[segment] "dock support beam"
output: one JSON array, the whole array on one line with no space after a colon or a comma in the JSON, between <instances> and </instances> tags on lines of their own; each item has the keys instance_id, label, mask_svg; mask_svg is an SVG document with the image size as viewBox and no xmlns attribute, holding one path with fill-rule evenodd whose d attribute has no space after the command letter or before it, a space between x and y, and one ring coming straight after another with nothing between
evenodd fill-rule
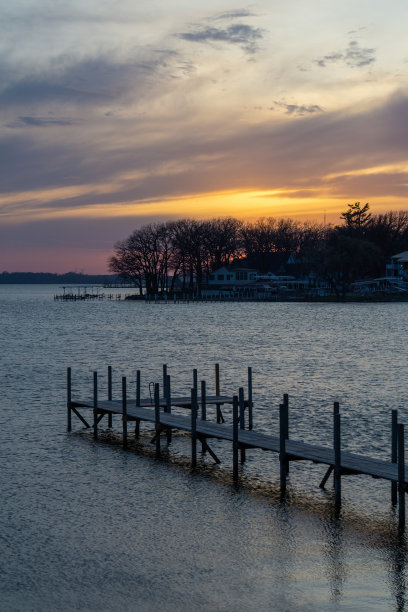
<instances>
[{"instance_id":1,"label":"dock support beam","mask_svg":"<svg viewBox=\"0 0 408 612\"><path fill-rule=\"evenodd\" d=\"M252 371L252 367L248 367L248 429L251 430L253 429L253 394Z\"/></svg>"},{"instance_id":2,"label":"dock support beam","mask_svg":"<svg viewBox=\"0 0 408 612\"><path fill-rule=\"evenodd\" d=\"M333 426L334 458L334 482L335 504L336 508L341 507L341 422L338 402L334 402Z\"/></svg>"},{"instance_id":3,"label":"dock support beam","mask_svg":"<svg viewBox=\"0 0 408 612\"><path fill-rule=\"evenodd\" d=\"M239 388L239 421L240 429L243 430L245 429L245 417L244 394L244 390L241 386L241 388ZM246 459L246 451L244 447L240 447L240 457L241 463L244 463Z\"/></svg>"},{"instance_id":4,"label":"dock support beam","mask_svg":"<svg viewBox=\"0 0 408 612\"><path fill-rule=\"evenodd\" d=\"M399 506L399 526L404 528L405 524L405 460L404 437L404 424L398 424L398 484Z\"/></svg>"},{"instance_id":5,"label":"dock support beam","mask_svg":"<svg viewBox=\"0 0 408 612\"><path fill-rule=\"evenodd\" d=\"M197 388L193 387L191 390L191 465L192 469L196 469L197 457Z\"/></svg>"},{"instance_id":6,"label":"dock support beam","mask_svg":"<svg viewBox=\"0 0 408 612\"><path fill-rule=\"evenodd\" d=\"M97 374L96 370L93 374L93 436L96 441L98 438L98 409L97 411L98 403L98 381Z\"/></svg>"},{"instance_id":7,"label":"dock support beam","mask_svg":"<svg viewBox=\"0 0 408 612\"><path fill-rule=\"evenodd\" d=\"M398 411L394 409L391 414L391 462L397 465L398 461ZM397 482L391 482L391 502L393 506L397 506L398 496L398 491Z\"/></svg>"},{"instance_id":8,"label":"dock support beam","mask_svg":"<svg viewBox=\"0 0 408 612\"><path fill-rule=\"evenodd\" d=\"M108 366L108 400L112 402L112 366ZM108 413L108 427L112 429L112 413Z\"/></svg>"},{"instance_id":9,"label":"dock support beam","mask_svg":"<svg viewBox=\"0 0 408 612\"><path fill-rule=\"evenodd\" d=\"M160 387L158 383L155 383L154 388L154 392L155 414L155 450L156 458L160 458Z\"/></svg>"},{"instance_id":10,"label":"dock support beam","mask_svg":"<svg viewBox=\"0 0 408 612\"><path fill-rule=\"evenodd\" d=\"M236 484L238 481L238 449L239 445L238 438L239 418L238 411L238 397L234 395L233 400L233 482Z\"/></svg>"},{"instance_id":11,"label":"dock support beam","mask_svg":"<svg viewBox=\"0 0 408 612\"><path fill-rule=\"evenodd\" d=\"M126 449L127 447L127 390L126 377L122 377L122 418L123 440L123 448Z\"/></svg>"},{"instance_id":12,"label":"dock support beam","mask_svg":"<svg viewBox=\"0 0 408 612\"><path fill-rule=\"evenodd\" d=\"M71 369L69 366L67 369L67 431L71 433L72 427L72 415L71 408L72 390L71 373Z\"/></svg>"}]
</instances>

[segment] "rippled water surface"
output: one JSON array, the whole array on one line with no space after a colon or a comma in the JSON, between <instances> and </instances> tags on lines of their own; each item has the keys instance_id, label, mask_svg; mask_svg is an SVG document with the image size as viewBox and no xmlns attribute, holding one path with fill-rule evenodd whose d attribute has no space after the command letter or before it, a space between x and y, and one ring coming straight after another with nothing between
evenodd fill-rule
<instances>
[{"instance_id":1,"label":"rippled water surface","mask_svg":"<svg viewBox=\"0 0 408 612\"><path fill-rule=\"evenodd\" d=\"M189 469L189 440L179 433L161 461L153 458L150 429L146 424L137 445L131 435L129 452L120 450L120 420L95 443L76 418L72 434L66 434L66 366L72 366L74 395L91 395L93 370L100 372L101 395L106 394L106 368L113 365L115 394L119 397L120 377L126 375L133 393L136 368L142 370L143 396L148 394L149 381L161 381L161 364L168 363L173 393L189 393L194 366L214 392L214 363L220 363L222 392L233 393L246 384L247 366L254 368L254 429L277 433L278 407L283 393L290 393L290 437L331 445L331 416L333 400L341 403L343 448L387 458L390 451L390 409L398 408L401 422L408 422L407 348L408 304L311 304L267 303L149 304L133 302L53 302L54 286L0 286L1 355L0 472L1 502L0 609L5 611L108 610L225 611L402 610L406 608L406 542L398 532L390 501L390 484L363 476L343 477L343 504L340 518L334 518L331 483L324 492L318 486L325 468L302 462L291 464L286 501L280 500L278 456L260 451L247 451L247 461L240 469L240 487L231 486L231 447L225 442L211 443L223 463L215 467L210 457L202 457L194 474Z\"/></svg>"}]
</instances>

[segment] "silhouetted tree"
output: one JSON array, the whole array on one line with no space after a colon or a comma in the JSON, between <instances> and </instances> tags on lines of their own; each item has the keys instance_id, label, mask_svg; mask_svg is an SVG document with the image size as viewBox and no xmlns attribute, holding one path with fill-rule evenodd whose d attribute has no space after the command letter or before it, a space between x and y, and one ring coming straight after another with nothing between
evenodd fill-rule
<instances>
[{"instance_id":1,"label":"silhouetted tree","mask_svg":"<svg viewBox=\"0 0 408 612\"><path fill-rule=\"evenodd\" d=\"M370 207L368 202L363 206L358 202L352 204L348 204L348 210L341 214L341 218L345 221L345 225L351 235L357 235L362 237L366 234L364 230L368 227L371 217L371 213L368 212Z\"/></svg>"},{"instance_id":2,"label":"silhouetted tree","mask_svg":"<svg viewBox=\"0 0 408 612\"><path fill-rule=\"evenodd\" d=\"M328 239L320 250L315 254L315 267L317 274L328 282L337 297L344 298L352 283L365 277L374 275L378 267L377 261L381 258L381 251L377 246L370 242L362 239L344 235L334 229Z\"/></svg>"}]
</instances>

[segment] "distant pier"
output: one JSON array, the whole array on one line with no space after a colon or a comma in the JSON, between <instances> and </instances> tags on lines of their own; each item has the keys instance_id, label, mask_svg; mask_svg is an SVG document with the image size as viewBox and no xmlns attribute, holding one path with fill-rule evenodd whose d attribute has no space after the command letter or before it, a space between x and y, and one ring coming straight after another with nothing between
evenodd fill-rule
<instances>
[{"instance_id":1,"label":"distant pier","mask_svg":"<svg viewBox=\"0 0 408 612\"><path fill-rule=\"evenodd\" d=\"M327 467L319 486L324 489L330 476L333 475L334 501L336 512L341 508L341 485L343 476L360 474L391 481L391 502L394 507L398 504L398 519L400 528L405 526L405 495L408 485L408 476L405 469L404 425L398 422L398 410L391 410L390 452L388 459L375 459L365 455L342 451L340 406L336 401L333 406L333 447L321 446L291 439L289 433L289 396L285 394L279 408L279 430L276 435L259 433L253 430L253 394L252 369L248 367L248 383L246 391L241 387L236 395L220 394L220 366L215 364L215 395L208 394L206 381L198 382L197 370L193 370L192 387L184 396L173 396L171 392L171 379L164 363L161 383L153 383L149 386L150 398L141 398L141 371L136 372L136 388L130 399L126 377L122 377L121 397L113 400L112 387L112 366L108 367L107 399L100 399L98 391L98 373L94 371L91 397L80 398L73 394L71 367L67 369L67 430L72 431L72 415L76 416L86 428L93 428L94 439L98 439L99 423L107 416L107 427L112 428L113 416L118 415L121 419L123 449L128 447L130 435L128 428L129 422L135 422L134 439L139 437L141 422L154 423L155 435L152 441L155 445L156 457L160 457L162 437L168 445L172 440L172 430L189 431L191 439L191 466L195 469L197 462L197 443L201 444L202 452L209 454L216 463L221 462L209 445L209 440L216 439L232 443L232 476L234 484L239 482L239 461L245 463L247 450L260 450L278 453L280 465L280 490L285 494L290 462L304 460ZM232 405L232 423L226 423L221 409L224 404ZM191 413L186 415L172 413L172 407L185 408ZM214 420L209 420L207 408L212 404L216 407ZM83 409L92 410L92 416L89 423L82 413Z\"/></svg>"},{"instance_id":2,"label":"distant pier","mask_svg":"<svg viewBox=\"0 0 408 612\"><path fill-rule=\"evenodd\" d=\"M111 300L121 300L121 294L107 293L102 292L102 287L98 285L93 285L89 286L81 285L76 286L71 285L67 286L62 286L63 293L54 295L54 300L71 301L96 300L102 300L106 299Z\"/></svg>"}]
</instances>

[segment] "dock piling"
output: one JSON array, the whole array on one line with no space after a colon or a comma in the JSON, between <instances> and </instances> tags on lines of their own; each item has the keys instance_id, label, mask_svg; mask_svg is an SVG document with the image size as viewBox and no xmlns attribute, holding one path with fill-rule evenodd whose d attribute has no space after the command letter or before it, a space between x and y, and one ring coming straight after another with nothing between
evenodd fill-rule
<instances>
[{"instance_id":1,"label":"dock piling","mask_svg":"<svg viewBox=\"0 0 408 612\"><path fill-rule=\"evenodd\" d=\"M197 390L195 386L191 390L191 456L191 465L192 469L195 469L197 460Z\"/></svg>"},{"instance_id":2,"label":"dock piling","mask_svg":"<svg viewBox=\"0 0 408 612\"><path fill-rule=\"evenodd\" d=\"M279 455L280 465L280 479L281 493L284 494L286 487L286 481L288 470L288 462L286 452L286 441L288 438L288 403L284 401L279 407L279 421L280 443L279 447L280 449Z\"/></svg>"},{"instance_id":3,"label":"dock piling","mask_svg":"<svg viewBox=\"0 0 408 612\"><path fill-rule=\"evenodd\" d=\"M241 388L239 388L239 425L241 430L245 430L245 415L244 394L244 390L241 386ZM241 463L244 463L246 459L246 451L245 449L242 445L240 448L240 457Z\"/></svg>"},{"instance_id":4,"label":"dock piling","mask_svg":"<svg viewBox=\"0 0 408 612\"><path fill-rule=\"evenodd\" d=\"M171 412L171 380L170 375L167 375L166 378L166 411L169 415ZM171 429L169 426L167 429L167 445L171 444L172 438L172 434Z\"/></svg>"},{"instance_id":5,"label":"dock piling","mask_svg":"<svg viewBox=\"0 0 408 612\"><path fill-rule=\"evenodd\" d=\"M160 428L161 430L160 421L160 387L158 383L155 383L154 388L154 393L155 415L155 450L156 458L160 458Z\"/></svg>"},{"instance_id":6,"label":"dock piling","mask_svg":"<svg viewBox=\"0 0 408 612\"><path fill-rule=\"evenodd\" d=\"M96 371L94 371L93 376L93 436L96 441L98 438L98 413L97 409L98 405L98 376Z\"/></svg>"},{"instance_id":7,"label":"dock piling","mask_svg":"<svg viewBox=\"0 0 408 612\"><path fill-rule=\"evenodd\" d=\"M252 371L252 367L248 367L248 429L251 430L253 429L253 390Z\"/></svg>"},{"instance_id":8,"label":"dock piling","mask_svg":"<svg viewBox=\"0 0 408 612\"><path fill-rule=\"evenodd\" d=\"M141 371L137 369L136 374L136 407L140 407L141 397ZM136 419L135 426L135 435L136 439L138 439L140 435L140 419Z\"/></svg>"},{"instance_id":9,"label":"dock piling","mask_svg":"<svg viewBox=\"0 0 408 612\"><path fill-rule=\"evenodd\" d=\"M233 396L233 457L233 482L236 484L238 481L238 449L239 445L238 436L239 421L238 408L238 396Z\"/></svg>"},{"instance_id":10,"label":"dock piling","mask_svg":"<svg viewBox=\"0 0 408 612\"><path fill-rule=\"evenodd\" d=\"M399 527L405 527L405 460L404 437L404 425L399 423L397 427L398 435L398 484L399 506Z\"/></svg>"},{"instance_id":11,"label":"dock piling","mask_svg":"<svg viewBox=\"0 0 408 612\"><path fill-rule=\"evenodd\" d=\"M123 441L123 448L126 449L127 447L127 384L126 377L122 376L122 419Z\"/></svg>"},{"instance_id":12,"label":"dock piling","mask_svg":"<svg viewBox=\"0 0 408 612\"><path fill-rule=\"evenodd\" d=\"M206 419L206 381L202 379L201 384L201 420L205 421ZM205 453L207 449L207 445L204 440L202 443L202 452Z\"/></svg>"},{"instance_id":13,"label":"dock piling","mask_svg":"<svg viewBox=\"0 0 408 612\"><path fill-rule=\"evenodd\" d=\"M72 413L71 409L72 391L72 390L71 367L68 367L67 370L67 431L71 433L72 427Z\"/></svg>"},{"instance_id":14,"label":"dock piling","mask_svg":"<svg viewBox=\"0 0 408 612\"><path fill-rule=\"evenodd\" d=\"M162 368L163 372L163 397L166 397L166 393L167 377L167 364L163 364Z\"/></svg>"},{"instance_id":15,"label":"dock piling","mask_svg":"<svg viewBox=\"0 0 408 612\"><path fill-rule=\"evenodd\" d=\"M198 371L197 369L193 369L193 386L197 393L198 393Z\"/></svg>"},{"instance_id":16,"label":"dock piling","mask_svg":"<svg viewBox=\"0 0 408 612\"><path fill-rule=\"evenodd\" d=\"M397 465L398 461L398 410L393 409L391 413L391 462ZM394 507L397 503L398 497L398 489L397 482L391 481L391 502Z\"/></svg>"},{"instance_id":17,"label":"dock piling","mask_svg":"<svg viewBox=\"0 0 408 612\"><path fill-rule=\"evenodd\" d=\"M333 431L334 453L334 482L335 504L336 508L339 508L341 504L341 419L339 411L339 406L338 402L334 402L333 421Z\"/></svg>"},{"instance_id":18,"label":"dock piling","mask_svg":"<svg viewBox=\"0 0 408 612\"><path fill-rule=\"evenodd\" d=\"M139 370L137 370L136 375L136 406L138 407L140 406L141 396L141 371Z\"/></svg>"},{"instance_id":19,"label":"dock piling","mask_svg":"<svg viewBox=\"0 0 408 612\"><path fill-rule=\"evenodd\" d=\"M217 362L215 365L215 378L216 392L216 396L220 396L220 372L219 365ZM217 423L223 423L224 419L221 410L220 404L216 404L216 419Z\"/></svg>"},{"instance_id":20,"label":"dock piling","mask_svg":"<svg viewBox=\"0 0 408 612\"><path fill-rule=\"evenodd\" d=\"M108 400L112 402L112 366L108 366ZM112 414L111 411L108 415L108 428L112 428L113 423L112 422Z\"/></svg>"}]
</instances>

